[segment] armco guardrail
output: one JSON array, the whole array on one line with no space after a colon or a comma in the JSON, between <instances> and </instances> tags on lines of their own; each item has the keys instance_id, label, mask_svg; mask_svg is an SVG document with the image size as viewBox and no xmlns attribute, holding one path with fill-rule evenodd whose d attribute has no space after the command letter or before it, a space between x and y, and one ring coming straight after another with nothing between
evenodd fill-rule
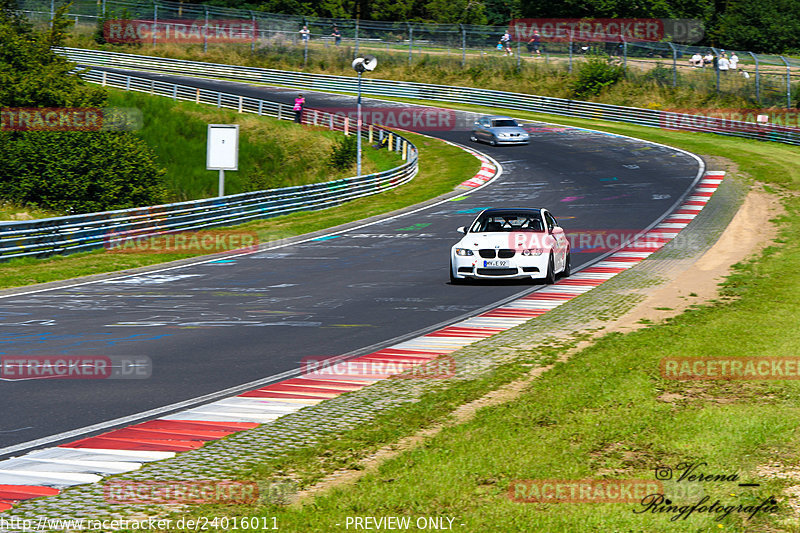
<instances>
[{"instance_id":1,"label":"armco guardrail","mask_svg":"<svg viewBox=\"0 0 800 533\"><path fill-rule=\"evenodd\" d=\"M695 115L648 109L628 107L518 93L472 88L377 79L371 77L362 79L362 93L375 96L386 96L488 106L584 118L600 119L675 130L696 131L778 142L796 145L800 144L800 129L782 126L730 120L715 120ZM229 79L292 88L356 93L358 80L353 77L327 75L200 62L113 52L68 48L58 49L71 60L83 65Z\"/></svg>"},{"instance_id":2,"label":"armco guardrail","mask_svg":"<svg viewBox=\"0 0 800 533\"><path fill-rule=\"evenodd\" d=\"M418 154L415 146L402 136L369 124L361 133L370 143L373 138L381 140L388 136L390 149L397 150L407 159L404 164L388 171L316 184L283 188L147 207L19 222L0 222L0 260L21 257L75 252L113 245L128 239L235 224L306 210L323 209L354 199L382 192L408 182L415 176L418 169ZM83 76L89 80L111 86L210 104L237 110L288 119L293 118L291 107L279 103L111 73L93 71ZM316 124L354 135L355 125L345 118L314 110L305 110L304 123Z\"/></svg>"}]
</instances>

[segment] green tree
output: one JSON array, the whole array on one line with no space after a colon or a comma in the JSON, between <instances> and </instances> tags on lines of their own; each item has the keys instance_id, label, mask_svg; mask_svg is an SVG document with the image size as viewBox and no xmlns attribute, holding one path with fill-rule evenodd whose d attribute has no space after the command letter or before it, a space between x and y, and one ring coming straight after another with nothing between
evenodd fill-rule
<instances>
[{"instance_id":1,"label":"green tree","mask_svg":"<svg viewBox=\"0 0 800 533\"><path fill-rule=\"evenodd\" d=\"M17 14L12 0L0 0L0 106L19 107L99 106L106 100L105 91L100 88L90 86L77 76L68 74L76 66L52 51L52 47L63 45L67 30L72 24L62 16L68 6L59 7L51 28L44 31L34 31L31 25Z\"/></svg>"},{"instance_id":2,"label":"green tree","mask_svg":"<svg viewBox=\"0 0 800 533\"><path fill-rule=\"evenodd\" d=\"M726 10L719 18L719 24L713 31L710 36L714 41L727 48L766 53L779 54L797 51L800 47L798 40L800 33L800 0L731 0Z\"/></svg>"}]
</instances>

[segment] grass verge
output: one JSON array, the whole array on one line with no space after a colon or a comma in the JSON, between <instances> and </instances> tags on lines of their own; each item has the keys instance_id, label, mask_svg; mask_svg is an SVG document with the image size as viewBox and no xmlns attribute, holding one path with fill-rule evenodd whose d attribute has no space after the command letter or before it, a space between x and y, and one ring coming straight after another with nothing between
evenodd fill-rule
<instances>
[{"instance_id":1,"label":"grass verge","mask_svg":"<svg viewBox=\"0 0 800 533\"><path fill-rule=\"evenodd\" d=\"M321 182L355 175L355 165L345 169L333 169L330 164L332 150L343 137L341 133L313 127L298 127L295 123L249 114L240 114L230 110L135 92L109 89L109 106L138 108L143 114L143 128L136 133L155 151L159 164L166 168L165 184L172 201L191 200L212 197L217 194L217 172L206 170L206 137L208 124L240 124L239 171L226 173L226 192L229 194ZM364 150L364 173L379 172L400 164L400 158L393 153Z\"/></svg>"},{"instance_id":2,"label":"grass verge","mask_svg":"<svg viewBox=\"0 0 800 533\"><path fill-rule=\"evenodd\" d=\"M410 183L392 190L360 199L326 210L296 213L241 225L228 229L256 232L261 243L282 239L358 220L415 204L451 191L455 185L474 175L480 167L478 160L461 149L421 135L407 134L408 138L418 147L420 162L420 173ZM63 256L55 256L45 259L18 259L0 264L0 288L16 287L140 267L197 256L202 254L150 253L109 253L103 250ZM365 148L365 153L373 149Z\"/></svg>"}]
</instances>

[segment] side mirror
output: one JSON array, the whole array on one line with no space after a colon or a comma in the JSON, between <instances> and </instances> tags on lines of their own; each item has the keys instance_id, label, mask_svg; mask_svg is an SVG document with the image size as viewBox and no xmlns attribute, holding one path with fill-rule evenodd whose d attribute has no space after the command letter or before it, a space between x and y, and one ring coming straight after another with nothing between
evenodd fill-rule
<instances>
[{"instance_id":1,"label":"side mirror","mask_svg":"<svg viewBox=\"0 0 800 533\"><path fill-rule=\"evenodd\" d=\"M463 226L459 227L458 226L457 230L459 233L466 234L467 232L466 228Z\"/></svg>"}]
</instances>

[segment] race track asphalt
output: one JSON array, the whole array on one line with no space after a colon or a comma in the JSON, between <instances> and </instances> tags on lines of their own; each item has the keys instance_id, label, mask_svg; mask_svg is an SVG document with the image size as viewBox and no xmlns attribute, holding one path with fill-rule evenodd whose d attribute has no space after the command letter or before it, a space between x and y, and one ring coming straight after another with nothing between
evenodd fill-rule
<instances>
[{"instance_id":1,"label":"race track asphalt","mask_svg":"<svg viewBox=\"0 0 800 533\"><path fill-rule=\"evenodd\" d=\"M518 283L454 286L448 283L449 247L459 239L456 227L467 224L482 208L508 206L548 207L567 230L642 230L663 216L687 191L699 173L699 160L681 151L615 135L544 124L526 124L533 137L530 146L491 147L468 142L470 114L459 114L456 128L424 132L439 138L470 145L500 162L505 172L494 182L461 198L333 236L214 262L0 299L0 353L3 357L36 355L147 356L154 362L150 379L120 380L47 380L0 381L0 457L9 453L2 448L14 446L16 456L32 441L191 399L262 378L298 369L304 358L369 352L396 339L462 317L500 300L531 289L531 284ZM298 91L142 73L136 75L290 103ZM309 109L353 108L354 98L304 91ZM573 265L577 268L597 257L597 253L573 253ZM364 110L403 106L364 98Z\"/></svg>"}]
</instances>

